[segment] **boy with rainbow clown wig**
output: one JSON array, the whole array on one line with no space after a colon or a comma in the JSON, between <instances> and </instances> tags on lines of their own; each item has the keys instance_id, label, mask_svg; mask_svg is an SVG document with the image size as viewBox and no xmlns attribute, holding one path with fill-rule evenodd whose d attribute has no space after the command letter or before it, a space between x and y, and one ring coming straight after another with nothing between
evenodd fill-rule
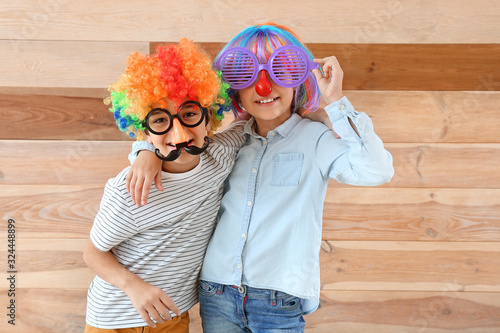
<instances>
[{"instance_id":1,"label":"boy with rainbow clown wig","mask_svg":"<svg viewBox=\"0 0 500 333\"><path fill-rule=\"evenodd\" d=\"M245 125L244 132L248 139L239 151L234 168L227 180L216 229L207 249L200 277L200 311L204 333L263 332L303 332L305 326L304 315L315 311L319 304L320 284L319 254L321 243L323 205L328 183L332 178L342 183L364 186L377 186L389 181L393 175L392 157L374 131L370 118L364 113L356 111L342 92L343 73L335 56L315 60L298 37L288 28L270 23L246 28L231 40L215 59L214 66L221 70L223 80L230 84L234 107L252 116ZM140 153L130 172L142 174L132 188L136 200L145 196L140 191L152 183L148 182L160 168L151 172L145 165L156 164L151 153ZM325 110L319 109L320 93L326 104Z\"/></svg>"},{"instance_id":2,"label":"boy with rainbow clown wig","mask_svg":"<svg viewBox=\"0 0 500 333\"><path fill-rule=\"evenodd\" d=\"M136 207L125 187L129 166L107 182L99 211L95 219L84 252L85 263L97 273L88 291L85 333L108 332L124 333L141 331L147 325L153 327L149 332L189 332L189 319L188 310L198 302L198 281L205 250L216 223L216 216L221 200L224 180L232 169L237 152L246 139L242 134L243 124L234 123L224 132L213 134L209 140L207 135L216 129L223 117L223 111L228 109L227 84L221 83L220 76L212 67L209 57L189 40L183 39L176 45L160 46L152 56L135 53L129 55L126 72L110 87L111 97L104 102L112 103L110 110L114 113L117 126L130 136L154 145L155 154L162 170L156 181L158 186L163 183L166 191L153 190L150 195L151 204L141 207Z\"/></svg>"}]
</instances>

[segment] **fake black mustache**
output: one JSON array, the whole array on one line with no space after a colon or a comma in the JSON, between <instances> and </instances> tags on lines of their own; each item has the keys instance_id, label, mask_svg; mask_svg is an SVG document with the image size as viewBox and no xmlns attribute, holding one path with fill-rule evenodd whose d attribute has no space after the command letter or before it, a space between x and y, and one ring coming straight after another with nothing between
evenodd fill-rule
<instances>
[{"instance_id":1,"label":"fake black mustache","mask_svg":"<svg viewBox=\"0 0 500 333\"><path fill-rule=\"evenodd\" d=\"M160 149L155 149L155 153L158 158L164 161L173 161L177 159L180 155L181 154L181 150L183 149L188 153L192 155L199 155L206 150L210 142L209 138L206 136L204 139L204 143L202 147L197 147L193 145L189 146L187 142L176 144L176 150L172 150L167 156L165 156L158 150Z\"/></svg>"}]
</instances>

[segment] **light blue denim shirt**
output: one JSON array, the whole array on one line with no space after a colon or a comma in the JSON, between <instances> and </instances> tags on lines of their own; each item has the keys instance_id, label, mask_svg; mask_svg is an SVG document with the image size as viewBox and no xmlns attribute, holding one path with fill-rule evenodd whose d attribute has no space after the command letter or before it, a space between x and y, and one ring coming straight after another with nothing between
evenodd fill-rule
<instances>
[{"instance_id":1,"label":"light blue denim shirt","mask_svg":"<svg viewBox=\"0 0 500 333\"><path fill-rule=\"evenodd\" d=\"M382 142L374 132L371 120L366 114L356 112L346 97L326 107L334 129L342 138L337 140L330 129L321 123L308 120L294 114L264 138L254 132L254 118L245 125L245 132L250 135L246 145L240 149L234 168L226 182L225 193L219 213L219 221L208 247L200 279L227 285L241 285L282 291L302 298L305 313L315 311L319 302L320 282L319 254L321 242L323 204L329 179L333 178L340 182L354 185L373 186L388 182L393 176L392 156L384 148ZM359 137L349 123L349 116L359 131Z\"/></svg>"},{"instance_id":2,"label":"light blue denim shirt","mask_svg":"<svg viewBox=\"0 0 500 333\"><path fill-rule=\"evenodd\" d=\"M255 122L253 118L246 124L244 131L248 134L247 144L239 150L234 168L226 182L225 193L219 213L219 222L207 250L200 279L227 285L241 285L282 291L303 298L303 309L306 314L314 311L319 304L320 282L319 255L321 240L323 204L329 179L333 178L342 183L365 186L376 186L389 181L393 175L392 155L384 149L382 142L374 132L371 120L366 114L356 112L346 97L325 108L335 130L342 138L337 140L330 129L321 123L308 120L294 114L284 123L268 133L265 139L254 131ZM135 152L140 149L152 149L146 145L136 144L130 157L135 157ZM348 122L350 117L359 132L359 137Z\"/></svg>"}]
</instances>

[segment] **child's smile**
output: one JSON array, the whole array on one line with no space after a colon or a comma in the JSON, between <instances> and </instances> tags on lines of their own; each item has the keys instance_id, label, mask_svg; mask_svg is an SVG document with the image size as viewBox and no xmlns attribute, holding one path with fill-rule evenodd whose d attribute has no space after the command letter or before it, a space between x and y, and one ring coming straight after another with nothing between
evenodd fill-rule
<instances>
[{"instance_id":1,"label":"child's smile","mask_svg":"<svg viewBox=\"0 0 500 333\"><path fill-rule=\"evenodd\" d=\"M287 120L291 114L291 106L294 94L294 89L280 86L269 79L272 88L268 96L260 96L255 89L257 83L255 82L249 87L239 90L239 92L241 103L248 113L255 118L257 125L257 131L261 136L265 137L268 131L272 130Z\"/></svg>"}]
</instances>

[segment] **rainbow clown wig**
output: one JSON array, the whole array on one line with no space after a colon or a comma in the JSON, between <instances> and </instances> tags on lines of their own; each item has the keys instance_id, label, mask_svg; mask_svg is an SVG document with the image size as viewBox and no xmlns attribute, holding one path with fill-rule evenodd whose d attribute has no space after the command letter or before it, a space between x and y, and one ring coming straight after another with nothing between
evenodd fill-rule
<instances>
[{"instance_id":1,"label":"rainbow clown wig","mask_svg":"<svg viewBox=\"0 0 500 333\"><path fill-rule=\"evenodd\" d=\"M121 131L138 140L145 140L145 128L143 123L153 104L158 103L161 107L166 108L165 98L171 99L179 106L185 99L198 101L203 107L209 108L212 112L210 133L220 125L224 112L230 110L230 100L227 94L229 85L221 81L220 74L213 69L208 55L192 42L183 38L178 45L172 44L158 47L154 55L145 55L134 52L128 57L126 71L117 82L110 85L110 97L105 100L106 105L111 103L112 107L108 110L114 113L117 125Z\"/></svg>"},{"instance_id":2,"label":"rainbow clown wig","mask_svg":"<svg viewBox=\"0 0 500 333\"><path fill-rule=\"evenodd\" d=\"M313 57L311 53L305 46L294 32L288 28L274 23L264 23L266 24L257 25L246 28L233 38L216 57L214 64L217 64L222 53L226 50L233 47L243 47L253 52L261 64L267 63L273 52L281 46L290 45L296 46L302 48L307 54L312 61ZM295 112L302 107L308 112L317 110L320 104L320 94L314 74L310 72L305 82L296 88L294 99L292 103L291 111ZM230 94L233 99L234 106L239 109L237 92L232 90Z\"/></svg>"}]
</instances>

